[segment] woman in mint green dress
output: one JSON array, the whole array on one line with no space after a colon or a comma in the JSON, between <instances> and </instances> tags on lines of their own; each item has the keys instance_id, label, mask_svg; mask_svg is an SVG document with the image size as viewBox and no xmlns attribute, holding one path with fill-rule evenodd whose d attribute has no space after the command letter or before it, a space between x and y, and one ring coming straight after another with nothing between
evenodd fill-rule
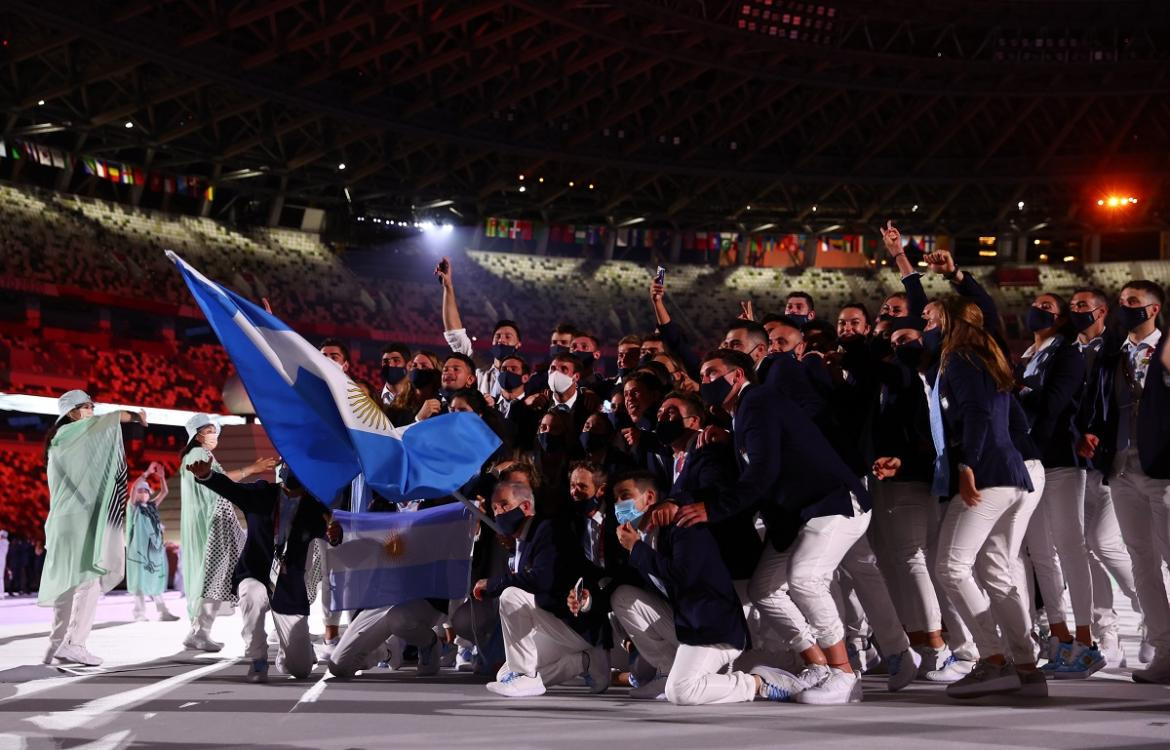
<instances>
[{"instance_id":1,"label":"woman in mint green dress","mask_svg":"<svg viewBox=\"0 0 1170 750\"><path fill-rule=\"evenodd\" d=\"M168 569L163 536L164 531L158 510L168 491L164 470L161 464L153 462L131 487L127 515L126 590L135 597L133 614L136 621L146 621L145 600L148 596L154 601L161 621L173 621L179 618L168 610L163 597L166 587ZM151 487L151 477L155 477L160 488L156 491Z\"/></svg>"}]
</instances>

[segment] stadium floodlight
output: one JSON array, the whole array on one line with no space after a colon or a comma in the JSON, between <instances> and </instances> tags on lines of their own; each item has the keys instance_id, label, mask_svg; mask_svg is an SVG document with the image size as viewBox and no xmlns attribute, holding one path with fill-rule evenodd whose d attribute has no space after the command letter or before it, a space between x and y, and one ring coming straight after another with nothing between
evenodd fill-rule
<instances>
[{"instance_id":1,"label":"stadium floodlight","mask_svg":"<svg viewBox=\"0 0 1170 750\"><path fill-rule=\"evenodd\" d=\"M1018 210L1022 211L1025 207L1025 202L1021 200L1017 204Z\"/></svg>"},{"instance_id":2,"label":"stadium floodlight","mask_svg":"<svg viewBox=\"0 0 1170 750\"><path fill-rule=\"evenodd\" d=\"M518 190L522 193L526 191L526 187L524 185L520 185Z\"/></svg>"},{"instance_id":3,"label":"stadium floodlight","mask_svg":"<svg viewBox=\"0 0 1170 750\"><path fill-rule=\"evenodd\" d=\"M343 162L341 162L337 164L337 169L342 171L346 169L346 164Z\"/></svg>"},{"instance_id":4,"label":"stadium floodlight","mask_svg":"<svg viewBox=\"0 0 1170 750\"><path fill-rule=\"evenodd\" d=\"M425 233L434 232L436 228L435 222L428 220L424 220L419 222L417 226L421 230Z\"/></svg>"},{"instance_id":5,"label":"stadium floodlight","mask_svg":"<svg viewBox=\"0 0 1170 750\"><path fill-rule=\"evenodd\" d=\"M125 129L130 129L134 127L134 123L128 120L124 124Z\"/></svg>"},{"instance_id":6,"label":"stadium floodlight","mask_svg":"<svg viewBox=\"0 0 1170 750\"><path fill-rule=\"evenodd\" d=\"M44 106L45 104L45 100L43 99L39 99L37 102L38 106Z\"/></svg>"},{"instance_id":7,"label":"stadium floodlight","mask_svg":"<svg viewBox=\"0 0 1170 750\"><path fill-rule=\"evenodd\" d=\"M454 231L454 225L447 223L440 225L441 233L448 234Z\"/></svg>"}]
</instances>

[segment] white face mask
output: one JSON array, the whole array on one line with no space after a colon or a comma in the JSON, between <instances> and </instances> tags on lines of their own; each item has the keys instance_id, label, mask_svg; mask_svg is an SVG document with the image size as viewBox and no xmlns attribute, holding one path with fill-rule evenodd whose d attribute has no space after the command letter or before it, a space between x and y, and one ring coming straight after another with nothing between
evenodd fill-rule
<instances>
[{"instance_id":1,"label":"white face mask","mask_svg":"<svg viewBox=\"0 0 1170 750\"><path fill-rule=\"evenodd\" d=\"M570 376L556 370L550 370L548 378L548 382L551 389L558 395L562 395L574 385L574 379Z\"/></svg>"}]
</instances>

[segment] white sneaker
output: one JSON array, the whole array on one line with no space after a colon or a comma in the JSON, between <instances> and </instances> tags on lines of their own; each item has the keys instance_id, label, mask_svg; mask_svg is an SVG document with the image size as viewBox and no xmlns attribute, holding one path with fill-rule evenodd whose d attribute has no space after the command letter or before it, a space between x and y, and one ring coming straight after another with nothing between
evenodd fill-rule
<instances>
[{"instance_id":1,"label":"white sneaker","mask_svg":"<svg viewBox=\"0 0 1170 750\"><path fill-rule=\"evenodd\" d=\"M948 685L946 691L948 696L956 698L973 698L987 695L1018 692L1023 686L1014 665L1005 663L1000 665L981 659L967 675L955 683Z\"/></svg>"},{"instance_id":2,"label":"white sneaker","mask_svg":"<svg viewBox=\"0 0 1170 750\"><path fill-rule=\"evenodd\" d=\"M1103 633L1098 643L1099 648L1106 661L1106 666L1114 668L1124 668L1128 665L1120 635L1114 631Z\"/></svg>"},{"instance_id":3,"label":"white sneaker","mask_svg":"<svg viewBox=\"0 0 1170 750\"><path fill-rule=\"evenodd\" d=\"M663 701L667 700L665 690L667 680L667 676L659 676L644 684L631 688L628 694L630 698L644 700L656 700Z\"/></svg>"},{"instance_id":4,"label":"white sneaker","mask_svg":"<svg viewBox=\"0 0 1170 750\"><path fill-rule=\"evenodd\" d=\"M897 692L911 683L918 674L918 669L921 663L921 658L914 649L908 649L899 653L891 655L887 660L888 671L889 675L887 685L889 692Z\"/></svg>"},{"instance_id":5,"label":"white sneaker","mask_svg":"<svg viewBox=\"0 0 1170 750\"><path fill-rule=\"evenodd\" d=\"M197 650L214 653L222 650L224 644L213 641L207 636L201 634L191 634L183 641L183 645L190 650Z\"/></svg>"},{"instance_id":6,"label":"white sneaker","mask_svg":"<svg viewBox=\"0 0 1170 750\"><path fill-rule=\"evenodd\" d=\"M87 651L84 647L76 644L66 643L57 649L55 654L55 658L62 661L78 663L87 666L98 666L102 664L103 660Z\"/></svg>"},{"instance_id":7,"label":"white sneaker","mask_svg":"<svg viewBox=\"0 0 1170 750\"><path fill-rule=\"evenodd\" d=\"M803 690L813 689L819 686L831 675L832 669L826 665L812 664L807 666L797 675L797 679L801 684Z\"/></svg>"},{"instance_id":8,"label":"white sneaker","mask_svg":"<svg viewBox=\"0 0 1170 750\"><path fill-rule=\"evenodd\" d=\"M831 674L816 687L802 691L796 696L796 702L814 705L834 705L861 702L862 698L862 688L860 675L835 668L831 668Z\"/></svg>"},{"instance_id":9,"label":"white sneaker","mask_svg":"<svg viewBox=\"0 0 1170 750\"><path fill-rule=\"evenodd\" d=\"M339 642L339 638L333 639L322 639L322 643L320 647L316 649L318 663L328 663L335 649Z\"/></svg>"},{"instance_id":10,"label":"white sneaker","mask_svg":"<svg viewBox=\"0 0 1170 750\"><path fill-rule=\"evenodd\" d=\"M428 646L418 648L418 664L416 672L417 677L433 676L439 672L442 655L442 644L437 638Z\"/></svg>"},{"instance_id":11,"label":"white sneaker","mask_svg":"<svg viewBox=\"0 0 1170 750\"><path fill-rule=\"evenodd\" d=\"M515 698L540 696L545 693L546 689L539 675L532 677L514 672L506 672L498 681L488 683L485 687L489 691L502 696Z\"/></svg>"},{"instance_id":12,"label":"white sneaker","mask_svg":"<svg viewBox=\"0 0 1170 750\"><path fill-rule=\"evenodd\" d=\"M936 649L929 647L920 647L916 649L919 655L920 661L918 672L918 679L926 680L929 672L943 669L951 658L953 654L948 647L944 645L940 649Z\"/></svg>"},{"instance_id":13,"label":"white sneaker","mask_svg":"<svg viewBox=\"0 0 1170 750\"><path fill-rule=\"evenodd\" d=\"M471 672L474 668L474 655L472 649L468 648L459 648L455 658L455 666L458 672Z\"/></svg>"},{"instance_id":14,"label":"white sneaker","mask_svg":"<svg viewBox=\"0 0 1170 750\"><path fill-rule=\"evenodd\" d=\"M957 682L969 674L973 668L976 662L954 658L952 654L950 659L944 665L941 669L931 671L926 674L926 679L931 682L949 684Z\"/></svg>"},{"instance_id":15,"label":"white sneaker","mask_svg":"<svg viewBox=\"0 0 1170 750\"><path fill-rule=\"evenodd\" d=\"M584 658L586 662L586 669L582 676L591 693L599 694L605 692L610 685L611 677L610 661L607 649L597 646L584 653Z\"/></svg>"},{"instance_id":16,"label":"white sneaker","mask_svg":"<svg viewBox=\"0 0 1170 750\"><path fill-rule=\"evenodd\" d=\"M1134 682L1149 684L1170 684L1170 657L1161 657L1159 656L1151 661L1146 669L1133 670L1132 677Z\"/></svg>"},{"instance_id":17,"label":"white sneaker","mask_svg":"<svg viewBox=\"0 0 1170 750\"><path fill-rule=\"evenodd\" d=\"M749 672L761 679L761 685L756 697L775 702L792 702L805 689L803 683L794 675L784 670L764 665L758 665Z\"/></svg>"}]
</instances>

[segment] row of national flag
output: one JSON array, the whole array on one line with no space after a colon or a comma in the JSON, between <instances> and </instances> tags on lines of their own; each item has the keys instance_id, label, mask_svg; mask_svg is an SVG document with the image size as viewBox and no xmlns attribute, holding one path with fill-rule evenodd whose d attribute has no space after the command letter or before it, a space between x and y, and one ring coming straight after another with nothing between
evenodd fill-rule
<instances>
[{"instance_id":1,"label":"row of national flag","mask_svg":"<svg viewBox=\"0 0 1170 750\"><path fill-rule=\"evenodd\" d=\"M71 154L62 150L30 141L16 140L10 142L0 139L0 158L27 159L40 165L63 169L80 166L85 174L119 184L145 187L151 191L205 198L210 201L214 199L214 186L208 184L205 178L191 175L176 175L145 171L141 168L123 163L86 156L77 157L76 161Z\"/></svg>"}]
</instances>

